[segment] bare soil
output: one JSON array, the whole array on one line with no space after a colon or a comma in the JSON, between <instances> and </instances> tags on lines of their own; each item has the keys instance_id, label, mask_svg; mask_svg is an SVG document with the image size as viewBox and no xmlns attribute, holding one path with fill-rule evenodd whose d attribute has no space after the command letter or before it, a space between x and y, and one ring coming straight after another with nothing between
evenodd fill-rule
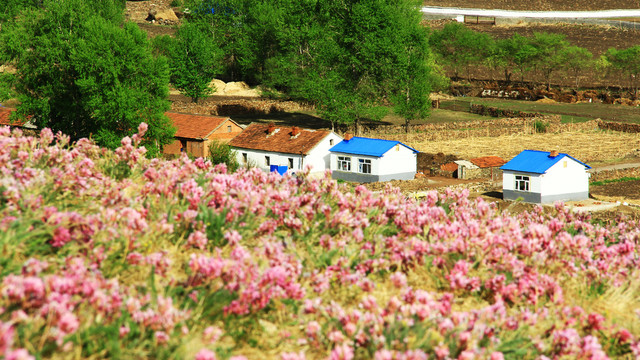
<instances>
[{"instance_id":1,"label":"bare soil","mask_svg":"<svg viewBox=\"0 0 640 360\"><path fill-rule=\"evenodd\" d=\"M601 0L597 1L589 0L575 0L571 1L561 0L495 0L488 1L466 0L423 0L423 4L427 6L452 7L469 8L496 9L512 10L535 11L589 11L615 9L636 9L640 8L640 1L636 0Z\"/></svg>"},{"instance_id":2,"label":"bare soil","mask_svg":"<svg viewBox=\"0 0 640 360\"><path fill-rule=\"evenodd\" d=\"M516 33L523 36L531 37L534 33L539 32L556 33L565 35L567 41L574 45L586 48L596 56L600 56L610 48L622 49L637 45L640 31L633 29L624 29L615 27L591 25L583 25L563 23L553 24L547 24L531 23L520 25L498 25L494 26L467 24L471 29L488 34L496 39L503 39L511 37Z\"/></svg>"},{"instance_id":3,"label":"bare soil","mask_svg":"<svg viewBox=\"0 0 640 360\"><path fill-rule=\"evenodd\" d=\"M597 186L590 186L590 192L594 195L600 195L612 197L620 197L628 199L640 200L640 180L637 181L632 181L618 182Z\"/></svg>"}]
</instances>

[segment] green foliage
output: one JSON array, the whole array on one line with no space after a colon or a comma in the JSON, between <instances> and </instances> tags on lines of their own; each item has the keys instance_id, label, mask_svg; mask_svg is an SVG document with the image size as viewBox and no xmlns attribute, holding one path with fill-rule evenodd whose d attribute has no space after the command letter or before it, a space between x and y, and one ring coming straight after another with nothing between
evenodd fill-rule
<instances>
[{"instance_id":1,"label":"green foliage","mask_svg":"<svg viewBox=\"0 0 640 360\"><path fill-rule=\"evenodd\" d=\"M600 181L594 181L590 183L590 185L595 186L600 186L605 185L611 183L623 182L632 181L640 181L640 177L621 177L623 178L613 179L608 179Z\"/></svg>"},{"instance_id":2,"label":"green foliage","mask_svg":"<svg viewBox=\"0 0 640 360\"><path fill-rule=\"evenodd\" d=\"M237 158L237 154L228 144L220 143L222 142L213 141L209 146L209 157L213 164L218 164L225 163L229 172L234 172L238 169L239 165Z\"/></svg>"},{"instance_id":3,"label":"green foliage","mask_svg":"<svg viewBox=\"0 0 640 360\"><path fill-rule=\"evenodd\" d=\"M630 87L635 90L636 97L638 92L638 87L640 75L640 44L632 47L620 50L613 48L608 49L604 56L608 62L613 68L618 70L629 77L630 83Z\"/></svg>"},{"instance_id":4,"label":"green foliage","mask_svg":"<svg viewBox=\"0 0 640 360\"><path fill-rule=\"evenodd\" d=\"M164 44L169 60L171 75L171 83L185 95L191 97L195 103L201 98L207 96L216 91L209 86L210 81L222 72L223 66L222 60L223 56L221 49L211 40L212 35L203 24L187 22L179 28L173 41L167 41L168 37L161 41L169 43Z\"/></svg>"},{"instance_id":5,"label":"green foliage","mask_svg":"<svg viewBox=\"0 0 640 360\"><path fill-rule=\"evenodd\" d=\"M546 133L549 125L549 123L543 121L537 120L533 123L536 134L537 133Z\"/></svg>"},{"instance_id":6,"label":"green foliage","mask_svg":"<svg viewBox=\"0 0 640 360\"><path fill-rule=\"evenodd\" d=\"M561 49L559 56L561 69L572 74L575 78L575 84L576 90L579 86L579 74L593 66L594 63L593 58L593 54L587 49L577 46L569 46Z\"/></svg>"},{"instance_id":7,"label":"green foliage","mask_svg":"<svg viewBox=\"0 0 640 360\"><path fill-rule=\"evenodd\" d=\"M8 73L0 73L0 102L5 101L9 99L13 98L17 95L13 89L15 80L15 75Z\"/></svg>"},{"instance_id":8,"label":"green foliage","mask_svg":"<svg viewBox=\"0 0 640 360\"><path fill-rule=\"evenodd\" d=\"M565 39L565 36L561 34L546 33L534 33L531 43L535 50L533 61L535 67L537 67L542 73L549 90L550 87L551 74L562 66L564 58L562 55L562 51L570 45Z\"/></svg>"},{"instance_id":9,"label":"green foliage","mask_svg":"<svg viewBox=\"0 0 640 360\"><path fill-rule=\"evenodd\" d=\"M490 56L489 50L492 49L493 40L486 34L474 31L468 28L463 24L456 22L446 23L443 29L434 31L430 37L429 41L435 52L444 64L452 68L456 79L461 71L466 71L468 79L470 76L469 69L471 65L480 64L486 58Z\"/></svg>"},{"instance_id":10,"label":"green foliage","mask_svg":"<svg viewBox=\"0 0 640 360\"><path fill-rule=\"evenodd\" d=\"M226 77L241 78L250 83L261 83L288 96L314 104L322 116L333 123L359 126L362 119L379 120L385 115L390 101L398 104L400 112L414 118L424 117L428 112L428 93L435 82L432 78L436 76L427 44L425 31L421 24L420 1L402 0L393 2L379 1L330 1L324 0L308 1L278 0L274 1L208 0L189 0L185 5L192 10L191 21L207 24L214 40L225 53Z\"/></svg>"},{"instance_id":11,"label":"green foliage","mask_svg":"<svg viewBox=\"0 0 640 360\"><path fill-rule=\"evenodd\" d=\"M44 0L43 9L31 10L3 28L0 47L4 59L12 61L17 69L15 89L21 102L17 114L22 117L32 115L37 125L62 131L75 138L92 136L99 144L112 148L119 146L122 137L136 133L138 125L144 120L150 127L143 141L151 156L158 154L161 146L170 142L174 131L169 121L163 113L169 109L168 96L168 65L165 57L154 58L145 33L132 23L123 23L123 8L120 1L100 0L89 2L78 0Z\"/></svg>"},{"instance_id":12,"label":"green foliage","mask_svg":"<svg viewBox=\"0 0 640 360\"><path fill-rule=\"evenodd\" d=\"M4 0L0 2L0 24L4 22L8 21L14 18L17 14L26 9L30 8L34 8L38 7L42 5L42 0Z\"/></svg>"}]
</instances>

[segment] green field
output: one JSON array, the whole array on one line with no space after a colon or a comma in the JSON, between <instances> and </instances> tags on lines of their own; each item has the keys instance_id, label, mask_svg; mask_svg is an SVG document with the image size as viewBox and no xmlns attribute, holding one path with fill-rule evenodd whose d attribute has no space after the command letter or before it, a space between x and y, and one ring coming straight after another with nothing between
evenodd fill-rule
<instances>
[{"instance_id":1,"label":"green field","mask_svg":"<svg viewBox=\"0 0 640 360\"><path fill-rule=\"evenodd\" d=\"M581 122L599 118L606 120L620 122L640 123L640 112L637 107L633 107L624 105L619 105L595 103L543 103L528 101L508 100L472 97L459 97L454 100L444 101L441 102L441 108L453 111L468 112L471 104L481 104L496 107L502 109L508 109L526 112L536 112L544 114L554 114L562 116L562 122Z\"/></svg>"}]
</instances>

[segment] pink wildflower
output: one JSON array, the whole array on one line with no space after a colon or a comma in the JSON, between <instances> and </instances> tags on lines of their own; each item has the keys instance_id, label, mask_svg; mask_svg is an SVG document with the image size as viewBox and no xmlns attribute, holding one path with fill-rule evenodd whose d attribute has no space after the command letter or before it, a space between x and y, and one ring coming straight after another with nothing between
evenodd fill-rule
<instances>
[{"instance_id":1,"label":"pink wildflower","mask_svg":"<svg viewBox=\"0 0 640 360\"><path fill-rule=\"evenodd\" d=\"M352 347L346 344L340 344L335 347L331 352L330 356L330 360L352 360L354 357L354 351Z\"/></svg>"},{"instance_id":2,"label":"pink wildflower","mask_svg":"<svg viewBox=\"0 0 640 360\"><path fill-rule=\"evenodd\" d=\"M196 354L195 359L196 360L216 360L217 358L214 352L205 348L206 349L202 349Z\"/></svg>"}]
</instances>

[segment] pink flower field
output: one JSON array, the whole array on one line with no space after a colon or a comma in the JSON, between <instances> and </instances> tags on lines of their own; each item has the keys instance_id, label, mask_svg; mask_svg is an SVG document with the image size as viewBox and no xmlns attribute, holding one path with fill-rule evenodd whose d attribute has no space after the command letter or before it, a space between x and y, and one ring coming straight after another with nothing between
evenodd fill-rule
<instances>
[{"instance_id":1,"label":"pink flower field","mask_svg":"<svg viewBox=\"0 0 640 360\"><path fill-rule=\"evenodd\" d=\"M70 145L68 137L44 129L38 138L0 127L0 358L8 359L277 359L288 360L313 359L627 359L640 357L640 271L638 223L622 220L605 224L564 210L559 204L553 212L542 209L516 216L500 213L488 201L469 199L467 192L432 192L422 200L409 199L390 186L380 193L336 183L329 178L283 177L254 169L228 173L225 166L183 156L175 160L147 159L139 142L147 128L143 123L135 136L123 139L121 147L112 152L83 139Z\"/></svg>"}]
</instances>

